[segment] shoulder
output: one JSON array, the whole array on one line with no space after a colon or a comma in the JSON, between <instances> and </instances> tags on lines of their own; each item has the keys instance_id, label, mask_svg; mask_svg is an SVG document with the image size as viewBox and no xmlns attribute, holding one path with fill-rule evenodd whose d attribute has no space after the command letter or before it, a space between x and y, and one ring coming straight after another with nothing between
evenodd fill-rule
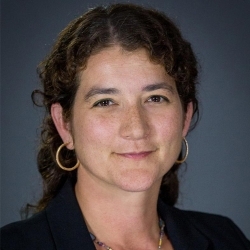
<instances>
[{"instance_id":1,"label":"shoulder","mask_svg":"<svg viewBox=\"0 0 250 250\"><path fill-rule=\"evenodd\" d=\"M196 229L204 235L212 242L214 246L219 246L223 249L224 245L230 246L230 249L234 249L233 246L235 246L235 249L250 249L250 242L238 227L232 220L227 217L219 215L207 213L191 211L187 211L179 210L189 221Z\"/></svg>"},{"instance_id":2,"label":"shoulder","mask_svg":"<svg viewBox=\"0 0 250 250\"><path fill-rule=\"evenodd\" d=\"M188 246L192 249L237 250L250 250L250 242L236 225L228 218L223 216L200 212L191 211L183 210L173 207L167 205L160 200L158 204L158 208L160 216L165 222L167 231L170 238L176 247L176 249L182 249L186 246Z\"/></svg>"},{"instance_id":3,"label":"shoulder","mask_svg":"<svg viewBox=\"0 0 250 250\"><path fill-rule=\"evenodd\" d=\"M52 238L50 234L49 225L47 221L45 211L40 212L34 215L30 218L25 220L12 223L5 226L1 228L1 249L5 250L12 249L54 249L53 242Z\"/></svg>"},{"instance_id":4,"label":"shoulder","mask_svg":"<svg viewBox=\"0 0 250 250\"><path fill-rule=\"evenodd\" d=\"M219 215L201 212L192 211L180 210L178 211L180 211L188 218L190 222L194 224L197 228L201 228L204 230L213 232L217 232L224 231L222 232L229 231L233 232L237 231L241 231L239 229L233 221L227 217Z\"/></svg>"}]
</instances>

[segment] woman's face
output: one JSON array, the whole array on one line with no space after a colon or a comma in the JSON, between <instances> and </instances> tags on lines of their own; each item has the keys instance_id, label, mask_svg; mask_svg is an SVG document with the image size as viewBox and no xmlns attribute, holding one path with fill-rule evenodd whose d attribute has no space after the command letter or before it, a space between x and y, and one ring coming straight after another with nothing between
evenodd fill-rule
<instances>
[{"instance_id":1,"label":"woman's face","mask_svg":"<svg viewBox=\"0 0 250 250\"><path fill-rule=\"evenodd\" d=\"M187 133L192 114L192 104L188 106L187 114L184 114L181 102L177 92L174 79L165 72L164 67L149 60L147 53L143 49L131 52L124 51L118 46L103 50L99 53L90 57L86 68L80 73L80 84L76 95L71 122L65 126L65 131L59 131L64 142L74 142L67 145L69 149L74 148L80 162L79 175L109 186L129 191L141 191L149 189L153 184L160 183L163 176L172 166L180 153L183 137Z\"/></svg>"}]
</instances>

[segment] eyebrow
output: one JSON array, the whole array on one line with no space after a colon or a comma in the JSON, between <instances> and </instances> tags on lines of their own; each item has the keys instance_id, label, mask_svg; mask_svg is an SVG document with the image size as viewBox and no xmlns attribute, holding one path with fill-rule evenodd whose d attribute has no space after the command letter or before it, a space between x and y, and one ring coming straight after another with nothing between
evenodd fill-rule
<instances>
[{"instance_id":1,"label":"eyebrow","mask_svg":"<svg viewBox=\"0 0 250 250\"><path fill-rule=\"evenodd\" d=\"M160 82L162 83L157 83L148 85L143 88L142 90L148 92L160 89L165 89L173 93L174 93L174 89L173 86L165 82Z\"/></svg>"},{"instance_id":2,"label":"eyebrow","mask_svg":"<svg viewBox=\"0 0 250 250\"><path fill-rule=\"evenodd\" d=\"M92 97L92 96L102 94L118 94L120 91L118 89L114 88L99 88L93 87L95 88L91 88L85 96L84 100L85 98L85 102L86 101Z\"/></svg>"},{"instance_id":3,"label":"eyebrow","mask_svg":"<svg viewBox=\"0 0 250 250\"><path fill-rule=\"evenodd\" d=\"M84 98L86 102L87 101L92 97L96 95L103 94L119 94L120 92L118 89L114 88L105 88L93 87L95 88L91 88L85 96ZM144 91L148 92L161 89L165 89L173 93L174 93L174 89L170 84L163 82L159 83L156 83L148 85L142 88L142 91Z\"/></svg>"}]
</instances>

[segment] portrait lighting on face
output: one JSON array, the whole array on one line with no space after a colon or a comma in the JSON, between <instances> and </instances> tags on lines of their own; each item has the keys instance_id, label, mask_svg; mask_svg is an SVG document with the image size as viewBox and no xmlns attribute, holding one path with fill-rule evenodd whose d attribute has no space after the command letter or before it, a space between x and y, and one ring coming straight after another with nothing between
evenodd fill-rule
<instances>
[{"instance_id":1,"label":"portrait lighting on face","mask_svg":"<svg viewBox=\"0 0 250 250\"><path fill-rule=\"evenodd\" d=\"M248 249L249 242L239 229L228 219L221 216L181 210L175 207L179 193L178 170L186 160L189 152L188 142L186 138L190 130L195 127L199 114L199 107L197 99L197 62L190 43L184 39L178 28L164 13L138 5L117 3L93 8L71 22L59 35L49 55L40 63L38 70L42 88L33 92L33 101L42 103L45 110L45 114L41 130L41 140L37 158L38 168L43 180L43 190L42 197L34 207L36 213L29 219L8 225L1 229L3 238L1 247L6 250L19 249L84 249L90 250L101 249L117 250L122 249L141 250L150 249L181 250L185 249L222 250L237 245L238 250Z\"/></svg>"}]
</instances>

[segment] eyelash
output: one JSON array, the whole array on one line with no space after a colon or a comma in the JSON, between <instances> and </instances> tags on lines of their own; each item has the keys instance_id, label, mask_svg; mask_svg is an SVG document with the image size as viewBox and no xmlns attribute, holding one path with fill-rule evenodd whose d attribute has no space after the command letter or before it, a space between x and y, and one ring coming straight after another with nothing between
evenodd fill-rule
<instances>
[{"instance_id":1,"label":"eyelash","mask_svg":"<svg viewBox=\"0 0 250 250\"><path fill-rule=\"evenodd\" d=\"M94 103L93 107L105 107L113 105L115 103L110 99L102 99L104 100L100 100ZM112 103L111 105L110 103L111 101ZM109 102L109 103L108 105L107 102Z\"/></svg>"},{"instance_id":2,"label":"eyelash","mask_svg":"<svg viewBox=\"0 0 250 250\"><path fill-rule=\"evenodd\" d=\"M163 101L169 102L169 99L167 97L158 95L153 95L155 96L151 96L147 101L151 102L160 103L165 102ZM149 100L154 98L158 98L161 100L157 101L155 101Z\"/></svg>"},{"instance_id":3,"label":"eyelash","mask_svg":"<svg viewBox=\"0 0 250 250\"><path fill-rule=\"evenodd\" d=\"M115 104L113 100L111 99L104 99L100 100L94 103L93 107L107 107ZM165 102L163 101L169 102L169 99L164 96L156 95L154 95L147 99L148 102L160 103ZM158 98L158 101L153 101L152 99Z\"/></svg>"}]
</instances>

